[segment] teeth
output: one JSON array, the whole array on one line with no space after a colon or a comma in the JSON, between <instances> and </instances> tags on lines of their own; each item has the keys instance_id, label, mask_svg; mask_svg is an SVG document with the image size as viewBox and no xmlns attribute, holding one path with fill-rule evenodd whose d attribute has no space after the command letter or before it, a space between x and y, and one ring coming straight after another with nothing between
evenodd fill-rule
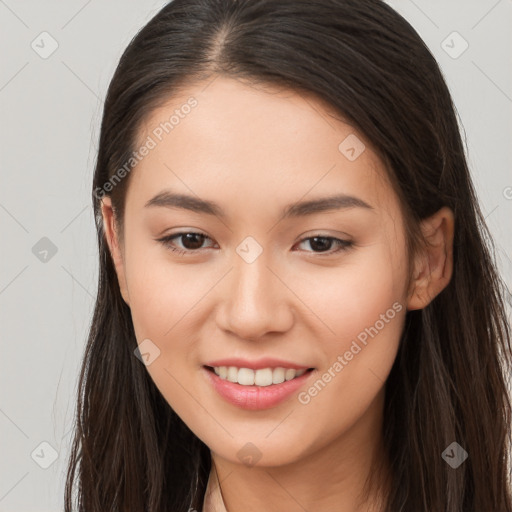
<instances>
[{"instance_id":1,"label":"teeth","mask_svg":"<svg viewBox=\"0 0 512 512\"><path fill-rule=\"evenodd\" d=\"M268 386L274 384L279 384L285 381L291 380L304 374L306 370L285 369L281 367L273 368L267 368L255 370L244 368L230 367L223 366L219 367L214 367L214 372L222 379L235 383L248 386L252 385L263 386Z\"/></svg>"}]
</instances>

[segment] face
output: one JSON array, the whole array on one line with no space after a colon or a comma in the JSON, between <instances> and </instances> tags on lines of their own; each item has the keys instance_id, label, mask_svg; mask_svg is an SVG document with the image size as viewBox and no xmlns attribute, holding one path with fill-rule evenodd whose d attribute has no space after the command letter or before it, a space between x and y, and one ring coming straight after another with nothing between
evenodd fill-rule
<instances>
[{"instance_id":1,"label":"face","mask_svg":"<svg viewBox=\"0 0 512 512\"><path fill-rule=\"evenodd\" d=\"M139 142L151 148L133 170L126 198L123 246L111 245L123 298L130 307L137 341L146 357L147 371L167 401L193 432L219 456L239 464L246 455L260 457L259 464L283 465L307 456L340 439L382 406L384 385L396 355L410 296L406 287L408 275L404 223L397 198L387 178L384 167L363 136L351 126L329 115L328 107L313 97L286 90L258 88L219 76L211 83L191 87L152 113L140 133ZM112 221L106 199L103 212L106 226ZM311 369L302 374L275 368ZM171 194L191 197L179 202ZM216 366L219 377L205 366Z\"/></svg>"}]
</instances>

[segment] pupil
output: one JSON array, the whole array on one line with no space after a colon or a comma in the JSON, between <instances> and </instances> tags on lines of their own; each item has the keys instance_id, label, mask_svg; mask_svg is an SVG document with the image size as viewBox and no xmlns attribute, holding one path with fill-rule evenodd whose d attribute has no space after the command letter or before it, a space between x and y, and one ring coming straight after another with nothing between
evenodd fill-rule
<instances>
[{"instance_id":1,"label":"pupil","mask_svg":"<svg viewBox=\"0 0 512 512\"><path fill-rule=\"evenodd\" d=\"M325 242L323 243L317 244L320 246L319 249L322 250L328 250L331 243L331 240L328 239L324 237L313 237L310 242L313 249L315 249L315 243L316 245L318 240L323 241Z\"/></svg>"},{"instance_id":2,"label":"pupil","mask_svg":"<svg viewBox=\"0 0 512 512\"><path fill-rule=\"evenodd\" d=\"M188 233L184 235L183 245L188 249L196 249L201 248L202 245L204 241L204 235L196 234L192 233ZM196 242L197 242L197 238L199 238L199 243L194 244L194 238L196 238ZM188 242L192 241L192 247L188 246L187 240Z\"/></svg>"}]
</instances>

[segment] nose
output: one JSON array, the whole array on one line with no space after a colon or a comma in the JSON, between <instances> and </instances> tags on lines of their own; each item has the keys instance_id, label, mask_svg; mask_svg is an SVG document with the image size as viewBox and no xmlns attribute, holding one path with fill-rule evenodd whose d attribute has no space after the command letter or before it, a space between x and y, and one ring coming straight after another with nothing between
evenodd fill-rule
<instances>
[{"instance_id":1,"label":"nose","mask_svg":"<svg viewBox=\"0 0 512 512\"><path fill-rule=\"evenodd\" d=\"M290 329L294 319L292 299L293 294L287 286L287 275L280 276L278 272L270 267L264 253L251 263L248 263L241 258L234 258L233 268L226 277L224 284L218 291L220 305L217 311L217 325L223 330L229 332L242 339L254 341L261 339L270 333L283 333Z\"/></svg>"}]
</instances>

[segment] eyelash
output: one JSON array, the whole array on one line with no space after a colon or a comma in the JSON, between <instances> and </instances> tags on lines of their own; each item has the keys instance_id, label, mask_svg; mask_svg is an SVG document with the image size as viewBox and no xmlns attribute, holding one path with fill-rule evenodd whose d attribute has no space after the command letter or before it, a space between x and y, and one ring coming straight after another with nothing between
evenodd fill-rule
<instances>
[{"instance_id":1,"label":"eyelash","mask_svg":"<svg viewBox=\"0 0 512 512\"><path fill-rule=\"evenodd\" d=\"M193 249L186 250L179 249L171 245L172 240L188 234L198 235L211 240L208 236L198 232L191 232L188 231L176 233L156 240L160 242L167 248L179 255L191 255L198 252L200 249L191 250ZM305 238L299 241L299 244L305 241L315 238L330 240L332 240L339 245L338 249L331 251L317 252L311 251L315 254L323 255L325 254L330 255L338 253L342 251L346 251L351 248L354 244L352 241L338 239L334 237L318 235L313 235L315 236Z\"/></svg>"}]
</instances>

